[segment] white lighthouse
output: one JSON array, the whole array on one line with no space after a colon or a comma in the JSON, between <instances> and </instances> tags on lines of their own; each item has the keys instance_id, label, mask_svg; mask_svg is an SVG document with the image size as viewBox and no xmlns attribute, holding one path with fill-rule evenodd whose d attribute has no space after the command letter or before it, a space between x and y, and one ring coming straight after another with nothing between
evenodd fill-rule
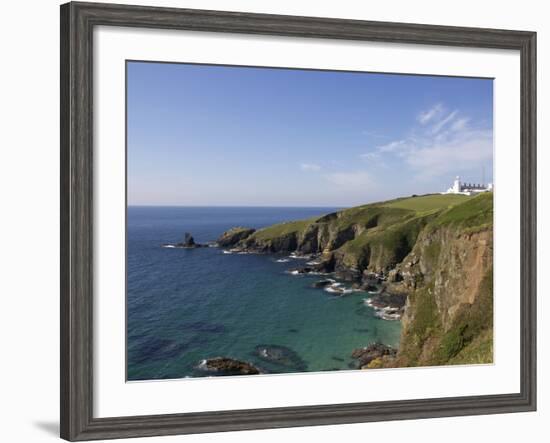
<instances>
[{"instance_id":1,"label":"white lighthouse","mask_svg":"<svg viewBox=\"0 0 550 443\"><path fill-rule=\"evenodd\" d=\"M453 194L472 195L477 194L483 192L489 192L493 190L493 186L492 183L486 185L482 184L466 183L462 183L460 177L456 176L452 186L446 191L441 194Z\"/></svg>"},{"instance_id":2,"label":"white lighthouse","mask_svg":"<svg viewBox=\"0 0 550 443\"><path fill-rule=\"evenodd\" d=\"M461 191L461 186L460 177L458 176L456 176L454 182L453 181L452 192L455 193L460 193Z\"/></svg>"}]
</instances>

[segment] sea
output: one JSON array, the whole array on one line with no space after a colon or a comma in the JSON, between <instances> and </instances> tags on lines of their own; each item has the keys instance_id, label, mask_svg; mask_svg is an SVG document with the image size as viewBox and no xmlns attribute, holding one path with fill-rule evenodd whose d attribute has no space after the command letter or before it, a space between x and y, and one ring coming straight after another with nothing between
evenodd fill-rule
<instances>
[{"instance_id":1,"label":"sea","mask_svg":"<svg viewBox=\"0 0 550 443\"><path fill-rule=\"evenodd\" d=\"M311 286L317 281L327 277L316 275L292 275L289 271L305 264L304 260L276 254L272 255L225 253L221 248L209 247L190 249L164 248L163 244L183 241L184 232L190 232L198 244L215 241L223 232L235 226L259 228L286 221L310 218L332 212L339 208L253 207L152 207L130 206L127 214L127 381L140 380L168 379L213 375L200 369L201 360L217 357L228 357L252 363L265 373L288 373L310 371L348 370L355 365L350 353L355 349L377 341L397 348L400 334L400 322L380 319L364 301L370 295L365 292L355 292L342 296ZM287 356L279 362L267 360L261 356L261 349L272 349Z\"/></svg>"}]
</instances>

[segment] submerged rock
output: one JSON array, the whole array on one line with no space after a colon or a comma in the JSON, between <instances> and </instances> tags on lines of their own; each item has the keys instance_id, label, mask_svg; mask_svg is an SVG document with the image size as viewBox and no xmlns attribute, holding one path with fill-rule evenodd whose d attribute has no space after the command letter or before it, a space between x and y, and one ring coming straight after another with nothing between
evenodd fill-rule
<instances>
[{"instance_id":1,"label":"submerged rock","mask_svg":"<svg viewBox=\"0 0 550 443\"><path fill-rule=\"evenodd\" d=\"M222 324L216 323L210 323L202 321L195 321L197 322L186 323L183 325L183 329L202 333L206 333L219 334L225 332L226 327Z\"/></svg>"},{"instance_id":2,"label":"submerged rock","mask_svg":"<svg viewBox=\"0 0 550 443\"><path fill-rule=\"evenodd\" d=\"M146 339L137 346L129 350L129 361L133 364L138 364L155 361L176 358L182 354L189 347L189 343L181 342L174 340L166 339L155 337L151 337Z\"/></svg>"},{"instance_id":3,"label":"submerged rock","mask_svg":"<svg viewBox=\"0 0 550 443\"><path fill-rule=\"evenodd\" d=\"M253 375L260 374L259 369L247 362L242 361L226 357L215 357L217 358L206 359L201 361L198 366L198 369L216 373L219 375Z\"/></svg>"},{"instance_id":4,"label":"submerged rock","mask_svg":"<svg viewBox=\"0 0 550 443\"><path fill-rule=\"evenodd\" d=\"M277 345L257 345L254 350L254 354L263 360L298 371L303 371L307 370L307 364L301 359L297 353L288 347Z\"/></svg>"}]
</instances>

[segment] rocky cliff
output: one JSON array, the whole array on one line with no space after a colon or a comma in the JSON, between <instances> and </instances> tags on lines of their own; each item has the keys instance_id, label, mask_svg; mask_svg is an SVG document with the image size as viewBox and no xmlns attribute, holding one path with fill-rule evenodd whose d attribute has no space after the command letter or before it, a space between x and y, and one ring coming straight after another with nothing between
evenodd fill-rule
<instances>
[{"instance_id":1,"label":"rocky cliff","mask_svg":"<svg viewBox=\"0 0 550 443\"><path fill-rule=\"evenodd\" d=\"M368 367L408 366L471 363L486 363L492 361L492 280L493 226L492 193L486 193L473 197L454 195L431 195L400 199L351 208L313 219L288 222L253 231L242 228L224 233L220 239L224 246L252 252L268 253L291 252L298 254L314 254L318 256L316 270L334 273L340 278L368 285L373 276L384 279L385 293L406 295L400 347L397 355L385 355L370 362Z\"/></svg>"},{"instance_id":2,"label":"rocky cliff","mask_svg":"<svg viewBox=\"0 0 550 443\"><path fill-rule=\"evenodd\" d=\"M385 362L387 366L420 366L450 364L491 363L493 356L493 251L492 195L488 194L473 199L442 214L420 234L413 249L396 268L393 274L394 283L388 285L389 290L405 291L408 295L402 320L402 333L397 360Z\"/></svg>"}]
</instances>

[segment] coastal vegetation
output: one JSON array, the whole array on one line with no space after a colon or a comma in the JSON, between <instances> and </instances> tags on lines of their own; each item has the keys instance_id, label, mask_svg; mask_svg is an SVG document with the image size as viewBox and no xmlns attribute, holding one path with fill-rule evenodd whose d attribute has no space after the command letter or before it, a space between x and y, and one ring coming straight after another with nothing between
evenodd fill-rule
<instances>
[{"instance_id":1,"label":"coastal vegetation","mask_svg":"<svg viewBox=\"0 0 550 443\"><path fill-rule=\"evenodd\" d=\"M337 278L349 281L363 288L371 287L373 280L382 284L382 291L374 303L384 303L384 298L391 301L402 300L402 324L400 346L396 353L380 347L359 353L362 368L370 368L456 364L491 363L493 356L493 299L492 295L493 207L492 191L473 196L452 194L415 196L360 206L309 219L282 223L257 230L239 227L224 233L218 244L244 252L267 253L290 253L316 256L316 262L301 272L334 273Z\"/></svg>"}]
</instances>

